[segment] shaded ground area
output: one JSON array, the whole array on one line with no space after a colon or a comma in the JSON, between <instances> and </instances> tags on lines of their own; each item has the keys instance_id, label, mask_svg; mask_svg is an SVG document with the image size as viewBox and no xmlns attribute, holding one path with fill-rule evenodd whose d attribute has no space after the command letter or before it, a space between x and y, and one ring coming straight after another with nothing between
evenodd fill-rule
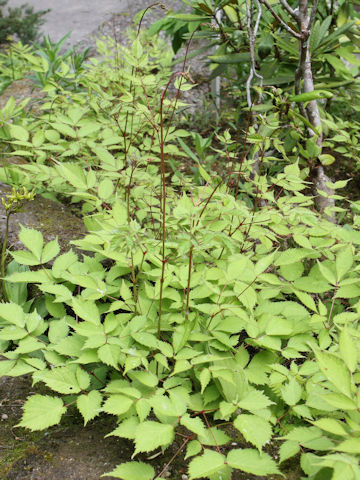
<instances>
[{"instance_id":1,"label":"shaded ground area","mask_svg":"<svg viewBox=\"0 0 360 480\"><path fill-rule=\"evenodd\" d=\"M85 428L80 424L80 419L75 413L67 415L61 425L46 432L37 432L33 433L14 427L20 421L22 410L22 406L27 395L32 392L30 376L17 378L3 377L0 382L0 479L5 480L98 480L102 474L112 470L119 463L124 459L129 459L131 455L130 445L115 437L104 440L104 436L114 428L111 418L102 418L95 420Z\"/></svg>"},{"instance_id":2,"label":"shaded ground area","mask_svg":"<svg viewBox=\"0 0 360 480\"><path fill-rule=\"evenodd\" d=\"M30 432L14 426L20 421L24 401L29 394L40 391L41 387L31 387L31 378L27 376L17 378L3 377L0 382L0 480L100 480L102 474L112 471L118 464L131 460L134 445L130 442L116 437L103 438L116 427L114 417L106 416L99 417L83 427L81 419L75 409L65 416L61 424L43 432ZM169 467L165 468L182 444L183 438L179 437L163 455L154 455L154 452L137 457L136 460L149 462L158 474L162 473L162 477L174 480L186 480L187 466L181 453ZM232 480L278 480L284 477L276 476L261 477L239 472L233 475ZM299 480L300 474L297 460L292 464L288 463L285 475L286 480ZM248 446L240 438L236 438L236 448ZM110 476L105 478L114 479Z\"/></svg>"}]
</instances>

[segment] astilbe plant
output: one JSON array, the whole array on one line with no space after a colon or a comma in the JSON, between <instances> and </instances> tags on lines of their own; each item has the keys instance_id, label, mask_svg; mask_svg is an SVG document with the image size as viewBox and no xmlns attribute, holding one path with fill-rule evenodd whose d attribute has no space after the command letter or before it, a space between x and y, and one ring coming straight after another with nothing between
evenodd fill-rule
<instances>
[{"instance_id":1,"label":"astilbe plant","mask_svg":"<svg viewBox=\"0 0 360 480\"><path fill-rule=\"evenodd\" d=\"M312 199L303 193L307 186L297 162L268 180L260 174L251 180L252 158L228 173L239 180L243 194L235 196L224 179L197 166L204 182L202 187L167 173L166 158L177 153L165 112L176 112L176 101L167 98L167 90L173 78L163 85L161 96L153 98L149 93L155 84L151 75L145 83L140 67L146 63L146 54L137 43L132 52L131 94L122 91L124 110L116 110L111 89L108 96L92 83L94 94L88 105L105 118L117 119L123 143L113 143L114 132L102 133L101 142L83 142L77 138L88 135L96 121L77 123L88 115L81 95L73 94L73 109L65 102L66 118L55 103L52 130L59 132L64 151L54 150L57 178L51 177L44 157L24 169L31 184L31 172L40 172L65 194L82 202L89 234L73 243L84 252L81 257L72 250L60 255L57 239L45 245L41 233L23 227L19 236L26 249L11 253L17 262L36 269L10 274L8 282L35 283L45 300L46 311L34 308L29 312L14 302L0 304L0 375L18 376L31 373L34 383L42 382L49 388L49 394L33 394L26 400L20 426L39 431L58 424L67 410L75 405L86 423L102 413L115 416L118 427L108 434L134 441L134 456L172 445L176 437L181 438L181 448L189 462L189 478L236 478L237 471L264 476L278 474L284 461L300 453L302 469L309 480L330 469L333 479L340 479L344 470L350 480L359 478L358 426L359 422L357 324L359 316L359 232L329 222L314 211ZM33 157L39 151L50 152L52 142L49 133L42 139L26 118L18 128L7 126ZM162 478L150 463L136 460L119 465L110 475L125 480ZM267 452L267 443L280 435L279 463ZM246 449L230 445L235 431L248 442ZM77 143L82 150L73 150L72 161L66 162L65 146ZM224 151L232 140L228 133L220 139ZM84 149L92 152L84 173ZM184 71L176 75L184 82ZM96 64L91 74L96 78Z\"/></svg>"}]
</instances>

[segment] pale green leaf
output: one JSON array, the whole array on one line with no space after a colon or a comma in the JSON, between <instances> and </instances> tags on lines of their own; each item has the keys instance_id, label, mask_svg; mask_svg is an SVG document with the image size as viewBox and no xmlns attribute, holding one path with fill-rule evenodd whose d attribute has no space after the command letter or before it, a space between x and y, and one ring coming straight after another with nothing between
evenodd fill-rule
<instances>
[{"instance_id":1,"label":"pale green leaf","mask_svg":"<svg viewBox=\"0 0 360 480\"><path fill-rule=\"evenodd\" d=\"M96 325L100 325L100 314L97 306L94 301L88 300L78 297L74 297L72 300L72 304L74 312L78 315L81 319L86 320Z\"/></svg>"},{"instance_id":2,"label":"pale green leaf","mask_svg":"<svg viewBox=\"0 0 360 480\"><path fill-rule=\"evenodd\" d=\"M354 438L349 438L345 440L335 447L334 446L334 450L351 454L354 454L359 455L360 453L360 438L356 437L352 437Z\"/></svg>"},{"instance_id":3,"label":"pale green leaf","mask_svg":"<svg viewBox=\"0 0 360 480\"><path fill-rule=\"evenodd\" d=\"M186 451L185 460L192 456L197 455L202 449L201 443L197 440L191 440L187 445Z\"/></svg>"},{"instance_id":4,"label":"pale green leaf","mask_svg":"<svg viewBox=\"0 0 360 480\"><path fill-rule=\"evenodd\" d=\"M85 425L91 420L97 416L101 411L102 396L100 392L96 390L93 390L87 394L80 395L77 399L76 405L84 419L84 423Z\"/></svg>"},{"instance_id":5,"label":"pale green leaf","mask_svg":"<svg viewBox=\"0 0 360 480\"><path fill-rule=\"evenodd\" d=\"M126 462L118 466L111 472L101 476L110 476L121 479L126 480L151 480L154 478L155 474L154 468L150 465L142 462Z\"/></svg>"},{"instance_id":6,"label":"pale green leaf","mask_svg":"<svg viewBox=\"0 0 360 480\"><path fill-rule=\"evenodd\" d=\"M116 429L107 435L105 436L116 436L129 439L134 439L135 437L136 429L139 424L139 420L136 416L131 416L123 421Z\"/></svg>"},{"instance_id":7,"label":"pale green leaf","mask_svg":"<svg viewBox=\"0 0 360 480\"><path fill-rule=\"evenodd\" d=\"M139 382L146 386L151 388L155 388L158 383L158 378L153 373L144 371L133 371L129 373L130 378Z\"/></svg>"},{"instance_id":8,"label":"pale green leaf","mask_svg":"<svg viewBox=\"0 0 360 480\"><path fill-rule=\"evenodd\" d=\"M117 345L110 344L106 344L102 346L101 346L98 351L98 355L101 361L102 361L106 364L112 366L117 369L118 367L120 357L121 353L121 348Z\"/></svg>"},{"instance_id":9,"label":"pale green leaf","mask_svg":"<svg viewBox=\"0 0 360 480\"><path fill-rule=\"evenodd\" d=\"M292 377L286 385L281 389L281 393L284 400L289 406L293 406L297 404L301 398L302 394L302 389L300 385L295 378L296 377Z\"/></svg>"},{"instance_id":10,"label":"pale green leaf","mask_svg":"<svg viewBox=\"0 0 360 480\"><path fill-rule=\"evenodd\" d=\"M212 450L205 450L203 455L195 458L190 462L189 467L189 479L208 478L210 475L215 473L224 467L225 461L224 455Z\"/></svg>"},{"instance_id":11,"label":"pale green leaf","mask_svg":"<svg viewBox=\"0 0 360 480\"><path fill-rule=\"evenodd\" d=\"M21 422L17 426L25 427L33 431L38 430L43 430L51 426L59 423L63 414L67 411L61 398L48 396L37 395L33 395L26 400L24 407L24 411Z\"/></svg>"},{"instance_id":12,"label":"pale green leaf","mask_svg":"<svg viewBox=\"0 0 360 480\"><path fill-rule=\"evenodd\" d=\"M278 266L289 265L295 263L296 263L309 256L309 253L312 253L311 250L306 249L302 248L291 248L279 253L274 263L274 265Z\"/></svg>"},{"instance_id":13,"label":"pale green leaf","mask_svg":"<svg viewBox=\"0 0 360 480\"><path fill-rule=\"evenodd\" d=\"M333 434L342 436L346 436L347 434L346 430L344 428L344 424L338 420L331 418L322 418L314 422L312 422L316 427L320 428L325 431Z\"/></svg>"},{"instance_id":14,"label":"pale green leaf","mask_svg":"<svg viewBox=\"0 0 360 480\"><path fill-rule=\"evenodd\" d=\"M351 269L353 262L353 256L352 249L349 245L341 250L340 251L336 256L336 261L335 261L337 276L337 280L340 281Z\"/></svg>"},{"instance_id":15,"label":"pale green leaf","mask_svg":"<svg viewBox=\"0 0 360 480\"><path fill-rule=\"evenodd\" d=\"M10 127L10 132L13 137L17 140L24 141L22 142L27 142L29 138L29 132L23 127L19 125L12 124Z\"/></svg>"},{"instance_id":16,"label":"pale green leaf","mask_svg":"<svg viewBox=\"0 0 360 480\"><path fill-rule=\"evenodd\" d=\"M300 446L298 442L290 440L288 440L281 444L279 451L280 455L280 463L281 463L294 456L300 451Z\"/></svg>"},{"instance_id":17,"label":"pale green leaf","mask_svg":"<svg viewBox=\"0 0 360 480\"><path fill-rule=\"evenodd\" d=\"M76 371L79 367L75 365L67 365L63 367L59 367L48 370L33 373L33 377L34 381L40 381L44 382L47 386L53 390L63 394L68 394L79 393L81 390L76 375Z\"/></svg>"},{"instance_id":18,"label":"pale green leaf","mask_svg":"<svg viewBox=\"0 0 360 480\"><path fill-rule=\"evenodd\" d=\"M262 418L255 415L245 414L241 414L234 420L234 426L239 430L246 440L256 446L260 451L264 444L270 440L272 435L272 429L270 423Z\"/></svg>"},{"instance_id":19,"label":"pale green leaf","mask_svg":"<svg viewBox=\"0 0 360 480\"><path fill-rule=\"evenodd\" d=\"M41 255L41 259L42 263L47 263L54 258L59 254L60 250L59 244L57 238L47 243L44 248Z\"/></svg>"},{"instance_id":20,"label":"pale green leaf","mask_svg":"<svg viewBox=\"0 0 360 480\"><path fill-rule=\"evenodd\" d=\"M198 417L192 417L188 414L181 416L180 424L184 426L189 430L192 432L196 433L198 435L205 435L205 426L201 419Z\"/></svg>"},{"instance_id":21,"label":"pale green leaf","mask_svg":"<svg viewBox=\"0 0 360 480\"><path fill-rule=\"evenodd\" d=\"M19 250L17 251L11 252L11 255L17 263L24 265L31 266L35 266L40 264L41 262L39 258L32 253L28 251L23 250Z\"/></svg>"},{"instance_id":22,"label":"pale green leaf","mask_svg":"<svg viewBox=\"0 0 360 480\"><path fill-rule=\"evenodd\" d=\"M103 411L115 415L120 415L127 412L133 404L133 400L123 395L117 394L112 394L105 402L103 406Z\"/></svg>"},{"instance_id":23,"label":"pale green leaf","mask_svg":"<svg viewBox=\"0 0 360 480\"><path fill-rule=\"evenodd\" d=\"M227 444L231 439L226 433L221 430L216 428L217 427L210 427L212 428L207 428L204 435L200 435L199 434L198 439L203 445L212 446L219 446Z\"/></svg>"},{"instance_id":24,"label":"pale green leaf","mask_svg":"<svg viewBox=\"0 0 360 480\"><path fill-rule=\"evenodd\" d=\"M174 438L174 427L171 425L164 424L153 421L146 421L138 425L136 430L135 439L135 453L152 451L161 446L164 447L168 445L173 442Z\"/></svg>"},{"instance_id":25,"label":"pale green leaf","mask_svg":"<svg viewBox=\"0 0 360 480\"><path fill-rule=\"evenodd\" d=\"M334 354L316 349L315 354L320 368L323 373L334 386L342 393L351 398L351 380L350 373L348 369L344 364L341 359L334 355Z\"/></svg>"},{"instance_id":26,"label":"pale green leaf","mask_svg":"<svg viewBox=\"0 0 360 480\"><path fill-rule=\"evenodd\" d=\"M105 178L105 179L101 181L98 187L98 193L99 197L103 200L106 200L112 196L114 190L114 186L112 181L108 178Z\"/></svg>"},{"instance_id":27,"label":"pale green leaf","mask_svg":"<svg viewBox=\"0 0 360 480\"><path fill-rule=\"evenodd\" d=\"M227 461L230 466L250 474L257 475L261 475L278 474L280 473L276 464L274 460L267 454L263 452L261 453L254 449L235 449L230 451L227 457Z\"/></svg>"},{"instance_id":28,"label":"pale green leaf","mask_svg":"<svg viewBox=\"0 0 360 480\"><path fill-rule=\"evenodd\" d=\"M352 374L355 372L358 362L358 348L356 343L353 338L349 333L345 325L341 332L339 338L339 350L342 358Z\"/></svg>"},{"instance_id":29,"label":"pale green leaf","mask_svg":"<svg viewBox=\"0 0 360 480\"><path fill-rule=\"evenodd\" d=\"M25 315L22 308L20 306L13 303L0 303L0 318L1 318L11 324L15 325L19 327L25 327Z\"/></svg>"},{"instance_id":30,"label":"pale green leaf","mask_svg":"<svg viewBox=\"0 0 360 480\"><path fill-rule=\"evenodd\" d=\"M35 257L39 260L41 259L41 254L43 247L43 236L40 231L23 227L21 225L21 230L19 234L19 239L25 246L29 251L33 253Z\"/></svg>"},{"instance_id":31,"label":"pale green leaf","mask_svg":"<svg viewBox=\"0 0 360 480\"><path fill-rule=\"evenodd\" d=\"M56 344L67 336L69 332L69 327L65 319L61 319L63 320L52 320L50 323L48 334L49 341L54 344Z\"/></svg>"},{"instance_id":32,"label":"pale green leaf","mask_svg":"<svg viewBox=\"0 0 360 480\"><path fill-rule=\"evenodd\" d=\"M211 374L208 368L203 368L200 373L199 378L201 385L201 393L203 393L206 387L209 383L211 378Z\"/></svg>"}]
</instances>

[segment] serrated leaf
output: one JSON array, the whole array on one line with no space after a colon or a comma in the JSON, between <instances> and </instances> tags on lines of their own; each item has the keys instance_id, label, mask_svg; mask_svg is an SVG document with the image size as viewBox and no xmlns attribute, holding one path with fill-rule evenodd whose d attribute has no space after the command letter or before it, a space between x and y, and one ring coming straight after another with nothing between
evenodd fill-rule
<instances>
[{"instance_id":1,"label":"serrated leaf","mask_svg":"<svg viewBox=\"0 0 360 480\"><path fill-rule=\"evenodd\" d=\"M312 422L316 427L320 428L325 431L337 435L344 436L348 435L342 423L338 420L331 418L322 418L314 422Z\"/></svg>"},{"instance_id":2,"label":"serrated leaf","mask_svg":"<svg viewBox=\"0 0 360 480\"><path fill-rule=\"evenodd\" d=\"M138 425L136 430L135 439L135 454L142 452L149 452L161 446L165 447L171 443L174 439L174 428L172 425L168 425L153 421L146 421Z\"/></svg>"},{"instance_id":3,"label":"serrated leaf","mask_svg":"<svg viewBox=\"0 0 360 480\"><path fill-rule=\"evenodd\" d=\"M293 406L297 404L301 398L302 393L302 389L301 387L295 378L296 377L292 377L286 385L281 389L281 393L284 400L289 406Z\"/></svg>"},{"instance_id":4,"label":"serrated leaf","mask_svg":"<svg viewBox=\"0 0 360 480\"><path fill-rule=\"evenodd\" d=\"M111 476L125 480L151 480L154 478L155 474L154 468L150 465L142 462L127 462L122 464L117 467L111 472L101 476Z\"/></svg>"},{"instance_id":5,"label":"serrated leaf","mask_svg":"<svg viewBox=\"0 0 360 480\"><path fill-rule=\"evenodd\" d=\"M202 446L200 442L197 440L191 440L187 445L185 460L190 457L196 455L202 450Z\"/></svg>"},{"instance_id":6,"label":"serrated leaf","mask_svg":"<svg viewBox=\"0 0 360 480\"><path fill-rule=\"evenodd\" d=\"M275 252L269 254L257 261L254 271L256 275L259 275L269 268L269 266L273 264Z\"/></svg>"},{"instance_id":7,"label":"serrated leaf","mask_svg":"<svg viewBox=\"0 0 360 480\"><path fill-rule=\"evenodd\" d=\"M100 314L97 306L94 301L88 300L78 297L74 297L72 300L72 306L74 311L80 318L96 325L100 325Z\"/></svg>"},{"instance_id":8,"label":"serrated leaf","mask_svg":"<svg viewBox=\"0 0 360 480\"><path fill-rule=\"evenodd\" d=\"M309 252L310 254L312 252L307 249L301 248L291 248L279 253L274 263L274 265L279 266L289 265L295 263L296 263L309 256Z\"/></svg>"},{"instance_id":9,"label":"serrated leaf","mask_svg":"<svg viewBox=\"0 0 360 480\"><path fill-rule=\"evenodd\" d=\"M79 393L81 390L76 375L76 371L79 367L75 365L65 365L67 366L54 368L51 370L47 370L39 372L34 373L33 376L34 381L40 381L44 382L47 386L53 390L63 394L68 394Z\"/></svg>"},{"instance_id":10,"label":"serrated leaf","mask_svg":"<svg viewBox=\"0 0 360 480\"><path fill-rule=\"evenodd\" d=\"M112 394L105 402L103 406L103 411L115 415L120 415L127 412L133 404L133 400L123 395L117 394Z\"/></svg>"},{"instance_id":11,"label":"serrated leaf","mask_svg":"<svg viewBox=\"0 0 360 480\"><path fill-rule=\"evenodd\" d=\"M0 331L0 339L3 340L18 340L23 338L27 336L28 332L23 328L18 327L14 325L13 325L2 328Z\"/></svg>"},{"instance_id":12,"label":"serrated leaf","mask_svg":"<svg viewBox=\"0 0 360 480\"><path fill-rule=\"evenodd\" d=\"M316 348L315 353L320 368L323 373L334 386L342 393L351 398L351 382L350 373L347 367L343 363L341 359L332 354L328 352L323 352Z\"/></svg>"},{"instance_id":13,"label":"serrated leaf","mask_svg":"<svg viewBox=\"0 0 360 480\"><path fill-rule=\"evenodd\" d=\"M300 451L300 446L298 442L290 440L288 440L281 444L279 451L280 457L279 459L281 463L294 456Z\"/></svg>"},{"instance_id":14,"label":"serrated leaf","mask_svg":"<svg viewBox=\"0 0 360 480\"><path fill-rule=\"evenodd\" d=\"M154 349L156 349L158 345L157 338L153 335L149 333L145 332L136 332L131 335L134 340L142 345L144 345L149 348Z\"/></svg>"},{"instance_id":15,"label":"serrated leaf","mask_svg":"<svg viewBox=\"0 0 360 480\"><path fill-rule=\"evenodd\" d=\"M356 454L356 455L360 454L360 438L348 438L335 447L334 446L334 450L351 454Z\"/></svg>"},{"instance_id":16,"label":"serrated leaf","mask_svg":"<svg viewBox=\"0 0 360 480\"><path fill-rule=\"evenodd\" d=\"M133 416L126 419L113 431L105 437L112 436L116 436L129 439L134 439L137 426L139 425L139 420L137 417Z\"/></svg>"},{"instance_id":17,"label":"serrated leaf","mask_svg":"<svg viewBox=\"0 0 360 480\"><path fill-rule=\"evenodd\" d=\"M114 187L112 180L108 178L107 178L103 180L99 183L98 189L98 193L99 197L103 200L106 200L113 195Z\"/></svg>"},{"instance_id":18,"label":"serrated leaf","mask_svg":"<svg viewBox=\"0 0 360 480\"><path fill-rule=\"evenodd\" d=\"M144 371L131 371L133 372L129 372L129 374L130 378L139 382L146 386L151 388L155 388L158 383L158 378L153 373Z\"/></svg>"},{"instance_id":19,"label":"serrated leaf","mask_svg":"<svg viewBox=\"0 0 360 480\"><path fill-rule=\"evenodd\" d=\"M89 374L84 369L79 366L76 370L75 372L77 381L78 381L79 386L82 390L86 390L90 385L91 379Z\"/></svg>"},{"instance_id":20,"label":"serrated leaf","mask_svg":"<svg viewBox=\"0 0 360 480\"><path fill-rule=\"evenodd\" d=\"M353 262L353 256L352 249L349 245L348 247L344 248L336 255L336 259L335 263L337 275L337 280L340 281L351 269Z\"/></svg>"},{"instance_id":21,"label":"serrated leaf","mask_svg":"<svg viewBox=\"0 0 360 480\"><path fill-rule=\"evenodd\" d=\"M212 428L207 428L205 431L205 435L199 435L198 440L204 445L210 446L214 446L218 445L219 446L227 444L231 439L226 433L221 430L216 428L217 427L210 427Z\"/></svg>"},{"instance_id":22,"label":"serrated leaf","mask_svg":"<svg viewBox=\"0 0 360 480\"><path fill-rule=\"evenodd\" d=\"M358 349L356 343L353 338L349 333L345 325L341 332L339 338L339 350L342 358L352 374L355 372L358 362Z\"/></svg>"},{"instance_id":23,"label":"serrated leaf","mask_svg":"<svg viewBox=\"0 0 360 480\"><path fill-rule=\"evenodd\" d=\"M273 403L263 392L254 389L249 392L242 400L237 403L238 407L246 410L253 411L264 409L273 404Z\"/></svg>"},{"instance_id":24,"label":"serrated leaf","mask_svg":"<svg viewBox=\"0 0 360 480\"><path fill-rule=\"evenodd\" d=\"M322 396L323 399L332 406L338 409L345 410L354 410L358 409L356 404L353 400L346 396L340 393L328 393Z\"/></svg>"},{"instance_id":25,"label":"serrated leaf","mask_svg":"<svg viewBox=\"0 0 360 480\"><path fill-rule=\"evenodd\" d=\"M49 341L54 344L56 344L67 336L69 332L69 327L65 319L61 319L63 320L52 320L50 323L48 334Z\"/></svg>"},{"instance_id":26,"label":"serrated leaf","mask_svg":"<svg viewBox=\"0 0 360 480\"><path fill-rule=\"evenodd\" d=\"M34 254L28 251L23 250L19 250L17 251L11 252L11 255L17 263L24 265L31 266L35 266L40 264L41 262Z\"/></svg>"},{"instance_id":27,"label":"serrated leaf","mask_svg":"<svg viewBox=\"0 0 360 480\"><path fill-rule=\"evenodd\" d=\"M16 426L25 427L33 431L39 430L43 430L51 426L59 423L63 414L67 411L61 398L48 396L34 395L27 399L24 405L24 411L21 422Z\"/></svg>"},{"instance_id":28,"label":"serrated leaf","mask_svg":"<svg viewBox=\"0 0 360 480\"><path fill-rule=\"evenodd\" d=\"M235 449L230 451L227 457L227 461L230 466L250 474L257 475L261 475L278 474L280 473L276 464L274 460L267 454L263 452L261 453L254 449Z\"/></svg>"},{"instance_id":29,"label":"serrated leaf","mask_svg":"<svg viewBox=\"0 0 360 480\"><path fill-rule=\"evenodd\" d=\"M190 480L200 478L208 478L212 474L217 472L224 467L225 461L224 455L212 450L205 450L203 455L195 458L190 462L188 471Z\"/></svg>"},{"instance_id":30,"label":"serrated leaf","mask_svg":"<svg viewBox=\"0 0 360 480\"><path fill-rule=\"evenodd\" d=\"M335 275L325 264L318 261L318 264L319 270L322 275L330 284L335 285L336 285L336 277Z\"/></svg>"},{"instance_id":31,"label":"serrated leaf","mask_svg":"<svg viewBox=\"0 0 360 480\"><path fill-rule=\"evenodd\" d=\"M106 344L102 346L101 346L98 351L98 355L101 361L102 361L107 365L113 366L113 367L117 369L121 353L121 348L117 345L110 344Z\"/></svg>"},{"instance_id":32,"label":"serrated leaf","mask_svg":"<svg viewBox=\"0 0 360 480\"><path fill-rule=\"evenodd\" d=\"M205 435L205 430L206 430L205 426L202 421L199 417L190 417L190 415L186 414L181 417L180 424L184 426L189 430L192 432L196 433L198 435Z\"/></svg>"},{"instance_id":33,"label":"serrated leaf","mask_svg":"<svg viewBox=\"0 0 360 480\"><path fill-rule=\"evenodd\" d=\"M19 125L12 124L10 127L10 132L13 137L17 140L24 141L22 142L27 142L29 138L29 132L23 127Z\"/></svg>"},{"instance_id":34,"label":"serrated leaf","mask_svg":"<svg viewBox=\"0 0 360 480\"><path fill-rule=\"evenodd\" d=\"M59 243L57 238L47 243L44 248L41 255L41 259L42 263L47 263L58 255L60 251Z\"/></svg>"},{"instance_id":35,"label":"serrated leaf","mask_svg":"<svg viewBox=\"0 0 360 480\"><path fill-rule=\"evenodd\" d=\"M35 230L26 228L21 225L21 230L19 234L19 238L20 240L30 252L32 252L35 257L40 260L43 247L43 236L40 231Z\"/></svg>"},{"instance_id":36,"label":"serrated leaf","mask_svg":"<svg viewBox=\"0 0 360 480\"><path fill-rule=\"evenodd\" d=\"M69 250L69 251L64 254L63 254L56 259L52 267L52 272L54 276L58 278L61 277L62 273L66 270L78 260L77 255L71 250Z\"/></svg>"},{"instance_id":37,"label":"serrated leaf","mask_svg":"<svg viewBox=\"0 0 360 480\"><path fill-rule=\"evenodd\" d=\"M262 418L255 415L245 414L241 414L234 420L234 426L239 430L246 440L253 444L260 450L264 444L270 440L272 435L272 429L270 423Z\"/></svg>"},{"instance_id":38,"label":"serrated leaf","mask_svg":"<svg viewBox=\"0 0 360 480\"><path fill-rule=\"evenodd\" d=\"M25 314L20 306L13 303L0 303L0 317L10 323L15 325L19 327L25 327Z\"/></svg>"},{"instance_id":39,"label":"serrated leaf","mask_svg":"<svg viewBox=\"0 0 360 480\"><path fill-rule=\"evenodd\" d=\"M97 416L101 411L102 396L100 392L96 390L93 390L87 394L80 395L77 399L76 405L84 419L84 426L91 420Z\"/></svg>"},{"instance_id":40,"label":"serrated leaf","mask_svg":"<svg viewBox=\"0 0 360 480\"><path fill-rule=\"evenodd\" d=\"M211 374L208 368L204 368L203 370L202 368L200 375L199 374L199 378L201 385L201 393L203 393L206 387L209 383L211 378Z\"/></svg>"}]
</instances>

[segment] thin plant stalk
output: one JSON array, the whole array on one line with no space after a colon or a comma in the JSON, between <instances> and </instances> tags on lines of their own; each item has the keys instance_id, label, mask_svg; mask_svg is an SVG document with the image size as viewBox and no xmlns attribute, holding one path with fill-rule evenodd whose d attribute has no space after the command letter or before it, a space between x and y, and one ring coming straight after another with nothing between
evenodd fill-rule
<instances>
[{"instance_id":1,"label":"thin plant stalk","mask_svg":"<svg viewBox=\"0 0 360 480\"><path fill-rule=\"evenodd\" d=\"M184 72L175 72L171 77L161 95L160 108L160 160L161 182L160 205L161 205L162 241L162 265L160 282L159 301L158 330L158 337L160 340L161 332L161 320L162 314L163 292L163 287L165 276L165 267L167 260L165 255L166 239L166 185L165 164L164 141L164 117L163 110L165 97L171 83L179 76L185 76Z\"/></svg>"},{"instance_id":2,"label":"thin plant stalk","mask_svg":"<svg viewBox=\"0 0 360 480\"><path fill-rule=\"evenodd\" d=\"M5 234L2 246L1 257L1 275L2 295L4 300L8 302L8 296L6 290L5 269L6 255L6 251L8 239L9 231L9 221L11 212L6 215L6 225Z\"/></svg>"}]
</instances>

